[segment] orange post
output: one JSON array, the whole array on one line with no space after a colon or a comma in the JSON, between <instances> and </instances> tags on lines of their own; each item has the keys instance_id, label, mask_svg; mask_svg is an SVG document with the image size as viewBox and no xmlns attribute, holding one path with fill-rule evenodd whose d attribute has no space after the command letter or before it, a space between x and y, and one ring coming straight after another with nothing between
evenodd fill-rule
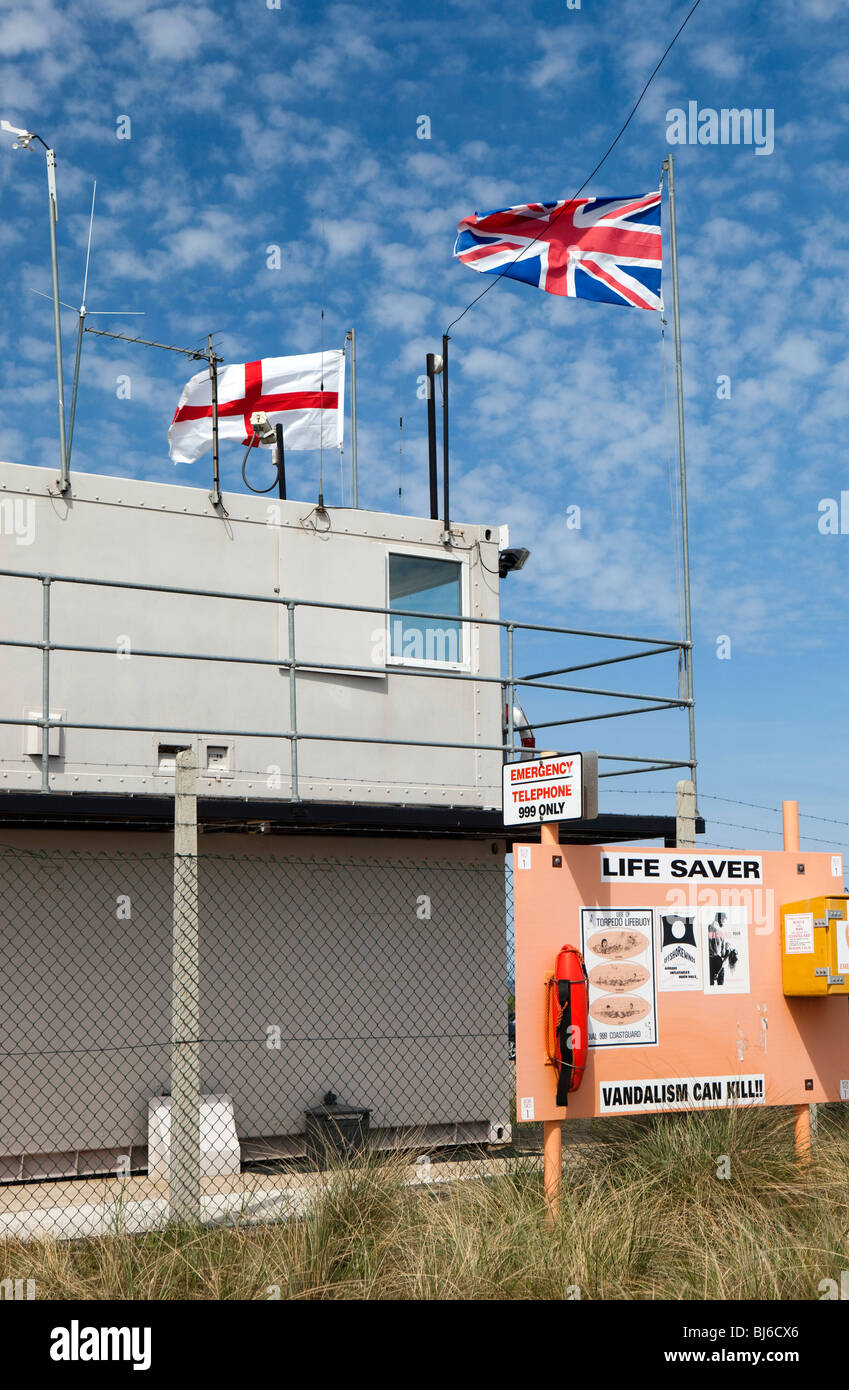
<instances>
[{"instance_id":1,"label":"orange post","mask_svg":"<svg viewBox=\"0 0 849 1390\"><path fill-rule=\"evenodd\" d=\"M800 1162L809 1163L811 1150L811 1107L807 1104L794 1106L794 1136L796 1155ZM783 848L788 851L799 852L799 836L798 801L782 801L783 834Z\"/></svg>"},{"instance_id":2,"label":"orange post","mask_svg":"<svg viewBox=\"0 0 849 1390\"><path fill-rule=\"evenodd\" d=\"M794 1128L794 1135L796 1155L800 1162L809 1163L811 1154L811 1105L798 1105L793 1108L795 1113Z\"/></svg>"},{"instance_id":3,"label":"orange post","mask_svg":"<svg viewBox=\"0 0 849 1390\"><path fill-rule=\"evenodd\" d=\"M562 1176L562 1121L544 1121L544 1185L547 1208L547 1225L551 1230L559 1214L560 1207ZM540 844L550 846L559 846L559 822L541 822L540 831Z\"/></svg>"},{"instance_id":4,"label":"orange post","mask_svg":"<svg viewBox=\"0 0 849 1390\"><path fill-rule=\"evenodd\" d=\"M560 1207L562 1176L562 1121L544 1121L544 1185L547 1208L547 1223L549 1230L553 1227L559 1215Z\"/></svg>"},{"instance_id":5,"label":"orange post","mask_svg":"<svg viewBox=\"0 0 849 1390\"><path fill-rule=\"evenodd\" d=\"M555 846L559 846L559 822L553 821L548 821L540 823L540 842L542 845ZM556 756L553 750L541 750L537 756L542 759Z\"/></svg>"},{"instance_id":6,"label":"orange post","mask_svg":"<svg viewBox=\"0 0 849 1390\"><path fill-rule=\"evenodd\" d=\"M791 851L799 851L798 801L782 801L783 830L783 849Z\"/></svg>"}]
</instances>

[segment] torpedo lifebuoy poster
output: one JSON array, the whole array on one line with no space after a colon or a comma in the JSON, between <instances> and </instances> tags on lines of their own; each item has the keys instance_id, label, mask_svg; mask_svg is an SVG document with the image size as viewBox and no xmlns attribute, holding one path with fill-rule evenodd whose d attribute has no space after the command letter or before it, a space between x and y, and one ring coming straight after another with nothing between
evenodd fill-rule
<instances>
[{"instance_id":1,"label":"torpedo lifebuoy poster","mask_svg":"<svg viewBox=\"0 0 849 1390\"><path fill-rule=\"evenodd\" d=\"M588 1043L589 1048L655 1045L657 1041L657 1014L655 980L653 910L644 908L623 908L615 909L592 907L581 910L582 947L589 980Z\"/></svg>"}]
</instances>

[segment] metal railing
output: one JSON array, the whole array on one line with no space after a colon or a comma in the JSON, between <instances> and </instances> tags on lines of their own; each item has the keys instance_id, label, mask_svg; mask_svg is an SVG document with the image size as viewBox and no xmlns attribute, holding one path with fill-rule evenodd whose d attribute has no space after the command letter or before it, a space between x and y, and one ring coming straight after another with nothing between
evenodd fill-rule
<instances>
[{"instance_id":1,"label":"metal railing","mask_svg":"<svg viewBox=\"0 0 849 1390\"><path fill-rule=\"evenodd\" d=\"M282 739L290 744L291 800L299 801L298 748L302 742L342 742L408 747L500 752L505 762L515 757L513 708L519 688L642 702L630 708L542 721L529 720L533 729L558 728L674 708L692 709L694 701L679 695L674 697L550 682L548 678L673 652L688 663L691 643L679 641L466 615L425 613L421 611L149 583L0 569L0 578L31 580L42 587L42 634L40 640L13 639L0 634L0 646L42 651L42 712L40 718L22 718L0 715L0 725L39 727L42 731L40 792L50 794L49 735L52 728L123 732ZM269 730L91 722L50 718L51 652L71 652L115 656L115 646L54 642L51 631L51 590L57 583L269 605L287 610L288 656L261 657L133 647L134 657L270 666L289 671L289 728ZM333 660L305 661L297 658L295 643L295 616L298 608L378 615L385 619L416 618L468 627L496 627L506 635L506 673L497 675L390 664L381 668L393 676L500 685L506 705L506 742L488 744L312 732L297 728L297 671L330 670L348 675L374 675L377 667L342 663ZM524 675L515 674L515 634L519 632L635 643L644 650ZM689 757L680 760L599 752L599 761L628 763L636 766L599 773L602 778L684 768L695 774L696 758L691 724ZM551 749L554 755L573 750Z\"/></svg>"}]
</instances>

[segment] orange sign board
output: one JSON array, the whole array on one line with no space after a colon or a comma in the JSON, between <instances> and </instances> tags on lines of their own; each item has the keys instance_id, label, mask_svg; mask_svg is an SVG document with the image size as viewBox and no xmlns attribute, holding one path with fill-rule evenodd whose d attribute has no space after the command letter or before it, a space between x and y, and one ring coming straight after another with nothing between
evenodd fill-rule
<instances>
[{"instance_id":1,"label":"orange sign board","mask_svg":"<svg viewBox=\"0 0 849 1390\"><path fill-rule=\"evenodd\" d=\"M782 983L781 904L843 892L842 856L794 851L752 852L538 844L514 847L514 895L517 1115L520 1120L544 1120L750 1104L781 1105L849 1099L849 1012L844 998L785 998ZM568 943L583 952L589 978L588 1061L580 1089L570 1094L568 1108L555 1106L556 1074L546 1052L546 987L560 949Z\"/></svg>"}]
</instances>

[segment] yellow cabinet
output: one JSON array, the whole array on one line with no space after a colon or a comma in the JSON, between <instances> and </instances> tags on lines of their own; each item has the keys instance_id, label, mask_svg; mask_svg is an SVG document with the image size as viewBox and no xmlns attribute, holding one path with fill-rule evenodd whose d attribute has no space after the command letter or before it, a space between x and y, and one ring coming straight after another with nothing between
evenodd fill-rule
<instances>
[{"instance_id":1,"label":"yellow cabinet","mask_svg":"<svg viewBox=\"0 0 849 1390\"><path fill-rule=\"evenodd\" d=\"M841 894L804 900L782 906L781 913L783 991L786 996L823 996L849 993L849 895Z\"/></svg>"}]
</instances>

